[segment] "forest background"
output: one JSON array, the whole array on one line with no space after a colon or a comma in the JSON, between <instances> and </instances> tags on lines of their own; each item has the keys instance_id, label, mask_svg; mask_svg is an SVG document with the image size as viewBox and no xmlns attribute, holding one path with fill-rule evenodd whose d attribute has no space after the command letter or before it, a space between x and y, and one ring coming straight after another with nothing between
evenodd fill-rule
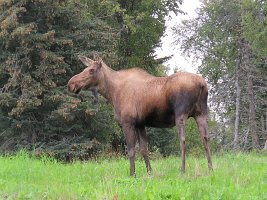
<instances>
[{"instance_id":1,"label":"forest background","mask_svg":"<svg viewBox=\"0 0 267 200\"><path fill-rule=\"evenodd\" d=\"M159 77L167 74L168 68L162 64L171 57L157 58L154 50L161 46L161 39L166 29L166 20L171 12L179 16L184 14L180 7L183 0L18 0L0 0L0 153L11 153L22 149L33 150L37 154L45 153L67 161L77 158L86 159L108 152L124 154L126 149L123 135L113 116L112 108L101 96L97 104L90 91L84 91L79 95L69 94L66 85L70 77L81 71L84 67L78 60L78 55L92 56L97 52L108 65L117 70L139 66ZM173 27L174 44L180 47L185 56L194 55L200 62L199 71L206 79L210 86L209 103L209 132L213 151L228 150L236 150L267 149L267 3L263 0L211 0L202 2L195 18L186 20L181 24ZM148 128L149 147L152 152L165 156L172 154L179 154L179 144L176 129L158 129ZM203 151L194 120L188 120L186 131L187 151L198 155Z\"/></svg>"}]
</instances>

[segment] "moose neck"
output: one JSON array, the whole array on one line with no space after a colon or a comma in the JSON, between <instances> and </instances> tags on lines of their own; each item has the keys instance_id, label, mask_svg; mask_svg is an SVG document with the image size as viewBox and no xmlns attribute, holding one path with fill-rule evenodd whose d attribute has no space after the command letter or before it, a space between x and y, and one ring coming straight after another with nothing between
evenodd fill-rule
<instances>
[{"instance_id":1,"label":"moose neck","mask_svg":"<svg viewBox=\"0 0 267 200\"><path fill-rule=\"evenodd\" d=\"M107 64L102 63L102 71L103 73L101 78L100 79L98 86L97 85L98 92L110 102L113 103L115 91L118 86L119 83L118 72L112 69L106 65Z\"/></svg>"}]
</instances>

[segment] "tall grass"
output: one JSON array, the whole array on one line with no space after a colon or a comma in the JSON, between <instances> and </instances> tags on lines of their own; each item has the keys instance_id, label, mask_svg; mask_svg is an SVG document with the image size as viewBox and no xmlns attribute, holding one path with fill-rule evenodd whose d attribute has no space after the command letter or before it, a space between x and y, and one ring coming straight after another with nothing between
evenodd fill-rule
<instances>
[{"instance_id":1,"label":"tall grass","mask_svg":"<svg viewBox=\"0 0 267 200\"><path fill-rule=\"evenodd\" d=\"M76 162L69 164L63 164L49 158L36 159L32 158L26 153L22 152L15 156L0 157L0 199L132 199L228 199L267 199L267 155L254 153L250 154L239 153L235 154L223 154L213 156L214 167L214 171L210 172L207 167L207 163L205 158L187 157L187 171L183 174L179 173L180 159L176 157L172 157L152 160L153 171L153 175L147 175L144 163L141 159L137 159L136 168L137 178L129 177L129 164L127 158L118 158L102 159L98 161Z\"/></svg>"}]
</instances>

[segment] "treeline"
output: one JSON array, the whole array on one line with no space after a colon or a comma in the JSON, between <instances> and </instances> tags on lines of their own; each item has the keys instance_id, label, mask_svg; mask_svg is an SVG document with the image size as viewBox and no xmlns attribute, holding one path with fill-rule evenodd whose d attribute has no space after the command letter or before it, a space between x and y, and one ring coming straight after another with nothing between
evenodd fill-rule
<instances>
[{"instance_id":1,"label":"treeline","mask_svg":"<svg viewBox=\"0 0 267 200\"><path fill-rule=\"evenodd\" d=\"M165 30L165 21L170 12L181 14L180 6L183 0L28 0L0 0L0 140L0 153L14 152L22 148L35 151L37 155L44 152L68 160L76 157L86 159L102 152L125 152L124 137L113 116L112 107L101 97L96 101L90 91L83 91L79 96L68 93L66 85L70 77L82 70L83 66L78 60L78 55L92 56L96 53L100 55L108 65L117 70L137 66L142 67L156 75L165 75L166 69L162 64L169 57L157 59L155 55L155 48L161 46L160 40ZM209 122L213 150L218 150L223 147L240 149L262 148L266 139L266 41L266 1L214 1L206 1L199 10L199 17L185 22L183 26L174 29L178 42L182 44L182 49L187 53L195 53L203 61L199 71L208 79L210 86L211 118ZM166 155L179 152L177 133L175 129L154 129L147 129L149 136L150 150ZM194 121L189 121L186 129L187 150L196 154L203 151Z\"/></svg>"},{"instance_id":2,"label":"treeline","mask_svg":"<svg viewBox=\"0 0 267 200\"><path fill-rule=\"evenodd\" d=\"M174 27L174 34L176 37L176 44L179 44L186 55L194 54L201 62L199 69L202 74L207 78L210 85L210 96L211 108L215 112L214 117L221 124L220 128L213 135L220 139L222 145L230 149L241 150L258 149L267 148L267 2L263 0L212 0L210 1L205 1L198 10L196 18L184 21L182 25Z\"/></svg>"},{"instance_id":3,"label":"treeline","mask_svg":"<svg viewBox=\"0 0 267 200\"><path fill-rule=\"evenodd\" d=\"M90 92L86 91L77 96L67 92L66 85L70 77L82 70L83 66L78 60L78 55L91 56L95 53L99 54L113 69L119 69L137 66L143 67L151 73L159 75L165 74L165 69L162 64L166 58L155 59L155 48L160 46L160 39L164 33L166 16L171 12L180 13L179 6L182 1L168 0L100 0L0 0L0 120L0 140L1 152L10 152L23 148L41 153L45 151L51 154L59 156L69 154L68 157L78 156L85 158L106 148L111 144L113 150L124 152L124 139L120 129L114 120L111 106L106 104L105 100L100 97L99 104L95 102Z\"/></svg>"}]
</instances>

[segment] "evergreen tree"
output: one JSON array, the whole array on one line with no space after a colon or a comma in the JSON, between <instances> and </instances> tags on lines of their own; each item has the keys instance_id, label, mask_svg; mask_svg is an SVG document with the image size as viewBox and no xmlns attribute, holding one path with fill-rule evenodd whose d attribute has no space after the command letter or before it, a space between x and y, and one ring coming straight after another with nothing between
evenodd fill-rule
<instances>
[{"instance_id":1,"label":"evergreen tree","mask_svg":"<svg viewBox=\"0 0 267 200\"><path fill-rule=\"evenodd\" d=\"M164 67L159 64L163 61L155 59L154 48L160 45L160 38L163 34L165 29L165 17L172 11L178 13L180 1L169 0L147 1L116 1L110 0L106 1L90 0L0 0L0 120L1 144L2 150L15 150L21 147L32 149L46 148L48 150L64 150L72 153L76 149L87 154L92 151L94 145L102 146L109 143L122 145L123 141L121 131L114 121L111 107L105 104L103 99L99 98L100 104L93 104L91 93L84 91L78 96L68 94L66 85L69 78L82 70L83 66L77 59L78 55L90 55L96 52L102 56L105 61L115 69L133 66L139 66L147 69L154 74L164 74ZM73 143L79 143L78 147Z\"/></svg>"},{"instance_id":2,"label":"evergreen tree","mask_svg":"<svg viewBox=\"0 0 267 200\"><path fill-rule=\"evenodd\" d=\"M183 0L134 0L130 1L124 0L117 0L120 10L116 14L116 20L118 24L120 31L120 38L118 46L118 53L120 60L120 67L124 66L127 67L136 67L136 66L144 68L154 74L158 74L162 75L162 68L161 63L165 60L170 58L166 58L156 59L155 54L155 48L160 47L161 45L160 40L163 35L166 28L165 24L166 18L170 12L174 12L176 14L181 13L179 7Z\"/></svg>"},{"instance_id":3,"label":"evergreen tree","mask_svg":"<svg viewBox=\"0 0 267 200\"><path fill-rule=\"evenodd\" d=\"M96 51L103 55L108 59L114 58L117 33L104 21L96 19L89 15L90 9L78 1L52 0L16 0L12 1L0 0L0 46L1 50L0 61L0 75L1 79L0 86L1 90L0 95L1 116L5 121L6 127L0 127L10 133L17 133L19 140L24 140L33 144L42 139L42 142L49 140L53 140L53 137L63 138L69 135L85 135L102 140L109 138L102 135L96 135L94 131L99 128L99 123L105 124L98 120L100 113L104 112L104 119L108 118L111 114L99 108L100 112L96 112L96 106L92 105L92 101L89 94L85 94L82 100L72 97L66 90L66 85L68 80L72 75L81 71L82 66L77 60L77 54L89 54ZM14 145L22 141L15 140ZM107 126L113 126L111 123ZM6 138L11 137L8 134ZM94 119L97 123L93 123Z\"/></svg>"}]
</instances>

